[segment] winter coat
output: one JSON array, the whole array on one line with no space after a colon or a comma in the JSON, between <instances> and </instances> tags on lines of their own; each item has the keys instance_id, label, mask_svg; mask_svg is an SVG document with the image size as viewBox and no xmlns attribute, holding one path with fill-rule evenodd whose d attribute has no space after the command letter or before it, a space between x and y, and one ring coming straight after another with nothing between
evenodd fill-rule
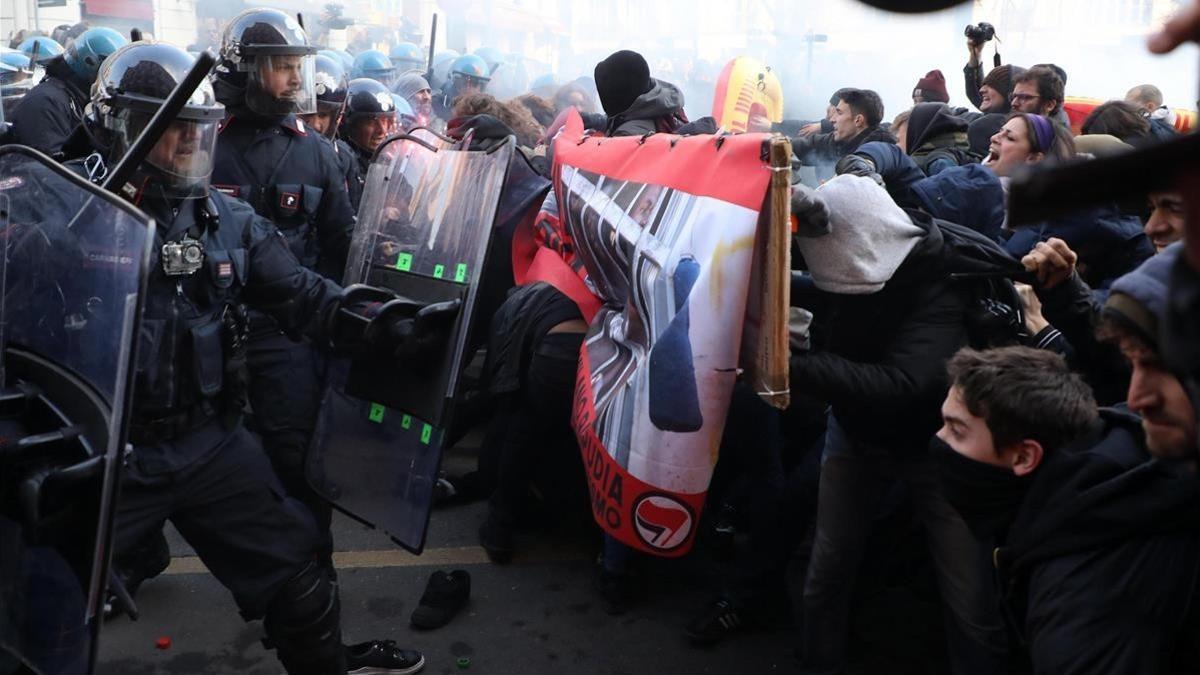
<instances>
[{"instance_id":1,"label":"winter coat","mask_svg":"<svg viewBox=\"0 0 1200 675\"><path fill-rule=\"evenodd\" d=\"M977 164L952 167L928 177L920 171L915 162L896 146L884 143L867 143L855 153L871 159L893 197L901 206L922 209L936 218L965 226L999 242L1005 214L1004 192L1000 181L993 172Z\"/></svg>"},{"instance_id":2,"label":"winter coat","mask_svg":"<svg viewBox=\"0 0 1200 675\"><path fill-rule=\"evenodd\" d=\"M82 122L84 106L88 103L87 88L79 82L63 58L59 56L51 60L46 67L46 77L28 92L13 114L10 142L29 146L53 157L61 151L64 144Z\"/></svg>"},{"instance_id":3,"label":"winter coat","mask_svg":"<svg viewBox=\"0 0 1200 675\"><path fill-rule=\"evenodd\" d=\"M833 133L813 135L791 139L794 154L805 164L813 166L836 163L841 157L853 153L865 143L876 141L895 144L897 140L890 132L878 126L866 129L850 139L838 141Z\"/></svg>"},{"instance_id":4,"label":"winter coat","mask_svg":"<svg viewBox=\"0 0 1200 675\"><path fill-rule=\"evenodd\" d=\"M927 232L880 291L866 295L824 294L829 298L830 316L816 317L828 331L829 352L799 352L791 361L791 386L830 402L834 417L851 438L887 445L907 455L922 452L941 423L940 406L947 390L945 362L968 341L964 317L969 301L966 289L951 281L945 271L942 234L929 217L918 214L911 221Z\"/></svg>"},{"instance_id":5,"label":"winter coat","mask_svg":"<svg viewBox=\"0 0 1200 675\"><path fill-rule=\"evenodd\" d=\"M1130 379L1130 371L1128 363L1115 344L1099 340L1096 333L1102 307L1096 296L1076 273L1052 289L1035 288L1042 307L1042 316L1068 340L1072 349L1066 360L1072 370L1081 374L1092 388L1096 400L1102 405L1115 405L1126 400Z\"/></svg>"},{"instance_id":6,"label":"winter coat","mask_svg":"<svg viewBox=\"0 0 1200 675\"><path fill-rule=\"evenodd\" d=\"M1121 213L1116 206L1108 205L1075 212L1041 224L1015 229L1004 246L1014 257L1021 258L1039 242L1054 237L1062 239L1078 254L1080 276L1092 289L1105 289L1118 277L1132 270L1155 253L1154 247L1144 233L1142 223L1137 217Z\"/></svg>"},{"instance_id":7,"label":"winter coat","mask_svg":"<svg viewBox=\"0 0 1200 675\"><path fill-rule=\"evenodd\" d=\"M1101 427L1077 442L1049 451L1031 477L1032 482L1001 545L994 555L1008 615L1027 644L1035 674L1146 673L1195 673L1197 593L1200 583L1200 481L1190 469L1175 463L1152 459L1145 449L1139 418L1125 411L1103 410Z\"/></svg>"}]
</instances>

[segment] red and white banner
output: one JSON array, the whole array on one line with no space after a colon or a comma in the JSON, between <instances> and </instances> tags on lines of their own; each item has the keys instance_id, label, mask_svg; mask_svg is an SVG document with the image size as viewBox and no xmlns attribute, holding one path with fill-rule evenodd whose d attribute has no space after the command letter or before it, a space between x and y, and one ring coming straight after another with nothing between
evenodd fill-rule
<instances>
[{"instance_id":1,"label":"red and white banner","mask_svg":"<svg viewBox=\"0 0 1200 675\"><path fill-rule=\"evenodd\" d=\"M631 547L663 557L686 554L693 542L718 451L739 362L757 233L772 174L763 135L681 137L663 134L629 138L586 137L578 115L569 120L554 144L554 197L538 225L538 250L523 255L534 263L518 267L519 282L547 280L578 302L590 325L580 354L573 419L584 460L595 518L609 534Z\"/></svg>"}]
</instances>

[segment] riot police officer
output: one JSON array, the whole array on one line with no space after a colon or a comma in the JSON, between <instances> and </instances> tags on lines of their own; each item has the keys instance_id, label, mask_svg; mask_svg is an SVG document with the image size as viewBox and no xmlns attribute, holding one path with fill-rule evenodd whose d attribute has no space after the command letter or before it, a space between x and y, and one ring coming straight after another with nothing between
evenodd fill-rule
<instances>
[{"instance_id":1,"label":"riot police officer","mask_svg":"<svg viewBox=\"0 0 1200 675\"><path fill-rule=\"evenodd\" d=\"M343 172L331 145L296 116L316 112L315 46L309 44L302 27L289 15L275 9L247 9L230 21L223 34L220 59L215 72L215 92L228 114L218 137L212 175L213 187L248 202L258 214L272 221L286 238L293 253L304 266L334 280L342 276L355 219ZM293 340L267 313L251 312L246 361L250 401L255 427L288 494L304 503L317 521L323 540L318 555L327 574L333 576L330 505L313 491L305 476L305 461L323 390L324 359L311 342ZM376 672L407 672L402 659Z\"/></svg>"},{"instance_id":2,"label":"riot police officer","mask_svg":"<svg viewBox=\"0 0 1200 675\"><path fill-rule=\"evenodd\" d=\"M348 84L345 72L335 54L327 50L321 50L315 58L315 91L317 103L317 112L301 115L302 120L331 143L345 180L352 209L357 214L361 192L357 159L351 147L337 136L346 104Z\"/></svg>"},{"instance_id":3,"label":"riot police officer","mask_svg":"<svg viewBox=\"0 0 1200 675\"><path fill-rule=\"evenodd\" d=\"M424 72L427 65L426 60L420 47L412 42L402 42L391 48L389 57L394 67L397 76L410 72Z\"/></svg>"},{"instance_id":4,"label":"riot police officer","mask_svg":"<svg viewBox=\"0 0 1200 675\"><path fill-rule=\"evenodd\" d=\"M398 71L388 56L379 50L370 49L359 53L355 56L350 75L351 79L366 78L374 79L390 89Z\"/></svg>"},{"instance_id":5,"label":"riot police officer","mask_svg":"<svg viewBox=\"0 0 1200 675\"><path fill-rule=\"evenodd\" d=\"M12 116L12 142L30 146L53 157L59 155L64 144L82 120L84 107L88 99L88 91L103 60L126 43L126 39L112 28L99 27L86 30L64 52L45 61L46 77L26 94L21 104ZM45 55L39 46L39 61Z\"/></svg>"},{"instance_id":6,"label":"riot police officer","mask_svg":"<svg viewBox=\"0 0 1200 675\"><path fill-rule=\"evenodd\" d=\"M18 50L0 47L0 107L6 119L11 120L17 106L23 98L35 84L33 77L33 65L28 56Z\"/></svg>"},{"instance_id":7,"label":"riot police officer","mask_svg":"<svg viewBox=\"0 0 1200 675\"><path fill-rule=\"evenodd\" d=\"M296 116L317 112L313 48L298 23L290 16L274 9L249 9L236 16L226 28L214 81L217 99L224 104L228 115L218 138L212 177L214 188L248 202L258 214L272 221L287 239L294 255L307 267L335 280L341 277L355 220L342 170L331 147ZM304 460L322 387L322 360L309 343L290 340L268 316L253 313L247 363L253 421L288 492L309 506L327 538L321 555L331 570L332 540L328 535L331 513L327 504L312 492L304 476Z\"/></svg>"},{"instance_id":8,"label":"riot police officer","mask_svg":"<svg viewBox=\"0 0 1200 675\"><path fill-rule=\"evenodd\" d=\"M423 656L378 641L347 648L342 645L337 587L314 557L321 539L308 511L287 496L255 437L243 427L236 365L246 346L247 322L242 302L271 317L288 335L307 333L328 340L342 311L357 307L350 293L299 264L286 237L246 204L209 188L217 132L225 113L207 82L199 87L120 193L160 223L143 312L130 431L133 450L125 468L116 518L115 550L119 553L154 535L168 518L232 595L246 619L263 618L268 639L289 674L344 674L349 666L381 673L412 673L424 666ZM105 146L80 164L93 179L106 174L106 163L121 158L194 61L177 46L139 41L116 52L103 66L93 92L88 122L93 136Z\"/></svg>"},{"instance_id":9,"label":"riot police officer","mask_svg":"<svg viewBox=\"0 0 1200 675\"><path fill-rule=\"evenodd\" d=\"M455 59L451 67L449 77L441 92L434 96L434 112L440 118L447 121L453 117L453 108L455 100L460 96L465 94L478 93L485 91L490 80L490 72L483 58L474 54L466 54Z\"/></svg>"},{"instance_id":10,"label":"riot police officer","mask_svg":"<svg viewBox=\"0 0 1200 675\"><path fill-rule=\"evenodd\" d=\"M388 88L375 80L367 78L358 78L350 81L348 91L347 102L340 133L354 151L357 159L360 196L370 162L382 141L401 129L395 100Z\"/></svg>"}]
</instances>

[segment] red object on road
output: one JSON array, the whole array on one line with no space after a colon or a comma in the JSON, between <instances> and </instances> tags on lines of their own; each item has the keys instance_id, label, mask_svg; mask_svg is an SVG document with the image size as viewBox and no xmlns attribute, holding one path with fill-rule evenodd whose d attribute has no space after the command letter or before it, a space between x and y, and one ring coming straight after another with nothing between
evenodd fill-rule
<instances>
[{"instance_id":1,"label":"red object on road","mask_svg":"<svg viewBox=\"0 0 1200 675\"><path fill-rule=\"evenodd\" d=\"M155 643L156 648L162 650L166 650L170 648L172 643L171 638L166 636L158 638Z\"/></svg>"}]
</instances>

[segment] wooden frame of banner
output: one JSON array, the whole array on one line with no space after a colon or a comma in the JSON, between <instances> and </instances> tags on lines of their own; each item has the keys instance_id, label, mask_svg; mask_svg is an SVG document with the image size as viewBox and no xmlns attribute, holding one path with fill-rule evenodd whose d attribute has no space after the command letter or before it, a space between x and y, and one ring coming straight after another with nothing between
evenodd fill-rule
<instances>
[{"instance_id":1,"label":"wooden frame of banner","mask_svg":"<svg viewBox=\"0 0 1200 675\"><path fill-rule=\"evenodd\" d=\"M790 403L788 321L790 302L791 249L789 208L790 202L790 159L792 148L789 140L781 136L764 141L764 154L769 160L772 176L760 215L755 245L755 253L742 342L741 362L744 369L743 376L763 400L778 409L786 409Z\"/></svg>"}]
</instances>

